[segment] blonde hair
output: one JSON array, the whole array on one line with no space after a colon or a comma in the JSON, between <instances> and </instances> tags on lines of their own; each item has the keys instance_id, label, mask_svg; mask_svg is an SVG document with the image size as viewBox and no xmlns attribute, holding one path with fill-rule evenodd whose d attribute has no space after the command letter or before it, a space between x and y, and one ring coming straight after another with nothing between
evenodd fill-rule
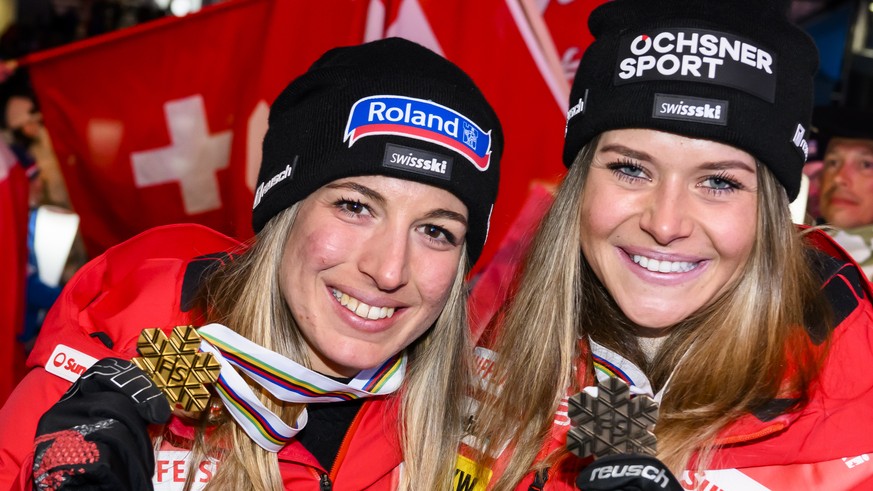
<instances>
[{"instance_id":1,"label":"blonde hair","mask_svg":"<svg viewBox=\"0 0 873 491\"><path fill-rule=\"evenodd\" d=\"M521 279L505 311L495 347L499 355L494 380L505 380L501 392L509 397L487 395L476 418L477 432L487 445L482 460L509 438L513 452L504 475L496 483L494 491L511 489L530 470L547 466L566 452L558 452L545 462L534 462L551 427L555 411L567 390L579 391L579 384L594 380L590 354L580 352L578 341L589 336L626 357L643 368L656 387L671 379L662 401L656 431L660 458L675 472L682 472L697 453L701 465L711 456L719 432L732 422L779 395L795 399L794 410L806 403L825 350L812 347L804 327L825 328L830 325L829 309L809 265L806 247L790 219L785 191L765 166L758 165L757 239L740 279L715 301L674 327L652 363L647 363L635 335L635 326L626 318L594 274L580 250L582 192L597 143L596 138L581 150L559 189L555 201L540 226L524 262ZM577 363L586 373L576 374Z\"/></svg>"},{"instance_id":2,"label":"blonde hair","mask_svg":"<svg viewBox=\"0 0 873 491\"><path fill-rule=\"evenodd\" d=\"M471 342L467 325L464 279L468 270L465 245L461 252L461 260L444 309L432 327L408 348L407 376L399 392L391 395L400 406L400 428L397 428L405 461L401 489L433 489L448 489L453 474L458 444L462 434L464 390L472 373ZM250 248L208 277L200 292L199 305L209 322L220 322L265 348L278 352L309 367L304 340L279 287L280 267L285 241L290 233L299 207L298 203L274 217L258 235ZM276 455L259 447L231 420L225 418L207 439L202 428L196 436L192 462L198 462L205 456L219 458L218 469L205 489L247 489L269 491L284 489ZM257 385L250 384L266 406L287 422L294 422L305 405L280 402Z\"/></svg>"}]
</instances>

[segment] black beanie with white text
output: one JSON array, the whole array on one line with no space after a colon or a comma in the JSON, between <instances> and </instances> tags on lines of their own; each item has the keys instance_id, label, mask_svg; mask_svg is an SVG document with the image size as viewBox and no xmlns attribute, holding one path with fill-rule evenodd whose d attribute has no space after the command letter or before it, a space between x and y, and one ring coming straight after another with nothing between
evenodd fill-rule
<instances>
[{"instance_id":1,"label":"black beanie with white text","mask_svg":"<svg viewBox=\"0 0 873 491\"><path fill-rule=\"evenodd\" d=\"M813 76L818 66L818 51L809 36L787 19L788 0L612 0L595 9L589 18L589 27L595 39L583 55L571 91L563 161L569 168L583 146L599 133L615 129L635 128L652 129L724 143L745 150L768 167L793 200L799 192L802 167L808 155L807 136L813 104Z\"/></svg>"},{"instance_id":2,"label":"black beanie with white text","mask_svg":"<svg viewBox=\"0 0 873 491\"><path fill-rule=\"evenodd\" d=\"M476 85L459 67L425 47L400 38L390 38L359 45L332 49L320 57L306 72L288 85L271 106L253 207L253 228L257 233L274 216L324 185L344 177L378 175L416 181L447 190L459 198L468 208L467 250L471 265L476 262L486 240L492 208L497 196L500 162L503 150L503 133L496 114Z\"/></svg>"}]
</instances>

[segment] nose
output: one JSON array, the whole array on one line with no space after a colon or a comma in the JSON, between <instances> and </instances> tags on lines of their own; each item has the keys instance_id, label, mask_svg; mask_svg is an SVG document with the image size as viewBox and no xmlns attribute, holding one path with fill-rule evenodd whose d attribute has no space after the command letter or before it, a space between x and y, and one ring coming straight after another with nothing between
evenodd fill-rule
<instances>
[{"instance_id":1,"label":"nose","mask_svg":"<svg viewBox=\"0 0 873 491\"><path fill-rule=\"evenodd\" d=\"M409 280L409 234L406 228L387 225L372 235L366 243L360 245L361 251L359 258L359 270L372 279L376 286L383 291L394 291L405 285Z\"/></svg>"},{"instance_id":2,"label":"nose","mask_svg":"<svg viewBox=\"0 0 873 491\"><path fill-rule=\"evenodd\" d=\"M640 227L650 235L659 245L667 245L676 240L689 236L693 228L693 220L691 214L690 204L687 196L689 192L678 183L671 183L667 182L660 185L654 189L644 199L644 208L640 220Z\"/></svg>"}]
</instances>

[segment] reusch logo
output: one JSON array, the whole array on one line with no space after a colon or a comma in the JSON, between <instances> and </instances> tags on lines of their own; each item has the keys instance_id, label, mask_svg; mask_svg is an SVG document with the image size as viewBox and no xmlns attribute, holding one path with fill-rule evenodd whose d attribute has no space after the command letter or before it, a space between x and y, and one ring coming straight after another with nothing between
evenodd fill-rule
<instances>
[{"instance_id":1,"label":"reusch logo","mask_svg":"<svg viewBox=\"0 0 873 491\"><path fill-rule=\"evenodd\" d=\"M273 176L265 182L260 183L255 192L255 196L253 204L253 209L255 209L260 203L264 195L277 184L287 179L292 178L300 155L296 155L292 163L288 165L281 171Z\"/></svg>"},{"instance_id":2,"label":"reusch logo","mask_svg":"<svg viewBox=\"0 0 873 491\"><path fill-rule=\"evenodd\" d=\"M453 158L404 146L387 143L383 161L384 166L413 172L424 175L429 175L443 179L450 180Z\"/></svg>"},{"instance_id":3,"label":"reusch logo","mask_svg":"<svg viewBox=\"0 0 873 491\"><path fill-rule=\"evenodd\" d=\"M724 100L709 99L663 94L655 94L652 117L658 119L670 119L720 125L727 126L728 108L728 101Z\"/></svg>"},{"instance_id":4,"label":"reusch logo","mask_svg":"<svg viewBox=\"0 0 873 491\"><path fill-rule=\"evenodd\" d=\"M74 383L79 377L83 373L95 363L97 359L82 352L61 344L58 344L44 367L46 371Z\"/></svg>"},{"instance_id":5,"label":"reusch logo","mask_svg":"<svg viewBox=\"0 0 873 491\"><path fill-rule=\"evenodd\" d=\"M620 42L614 81L614 85L653 80L678 80L710 83L739 89L771 103L775 100L777 58L771 51L754 44L749 40L729 33L704 29L684 28L665 28L623 37Z\"/></svg>"},{"instance_id":6,"label":"reusch logo","mask_svg":"<svg viewBox=\"0 0 873 491\"><path fill-rule=\"evenodd\" d=\"M599 468L593 470L590 480L592 482L598 480L612 479L623 477L635 477L639 476L652 481L656 484L660 484L660 487L665 488L669 485L669 479L666 474L666 469L659 469L651 465L633 464L627 465L605 465Z\"/></svg>"},{"instance_id":7,"label":"reusch logo","mask_svg":"<svg viewBox=\"0 0 873 491\"><path fill-rule=\"evenodd\" d=\"M350 147L361 138L374 135L397 135L437 144L457 152L471 162L480 171L486 171L490 165L491 151L491 131L485 132L471 120L456 111L431 101L402 96L380 95L360 99L352 106L344 134L344 141L348 141Z\"/></svg>"}]
</instances>

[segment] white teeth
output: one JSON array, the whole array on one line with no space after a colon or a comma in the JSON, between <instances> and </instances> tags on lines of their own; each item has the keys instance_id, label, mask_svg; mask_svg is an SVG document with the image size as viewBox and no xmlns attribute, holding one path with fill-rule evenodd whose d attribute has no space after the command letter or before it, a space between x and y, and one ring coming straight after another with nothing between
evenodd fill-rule
<instances>
[{"instance_id":1,"label":"white teeth","mask_svg":"<svg viewBox=\"0 0 873 491\"><path fill-rule=\"evenodd\" d=\"M357 307L354 311L357 316L366 318L369 311L370 310L368 305L362 302L360 302Z\"/></svg>"},{"instance_id":2,"label":"white teeth","mask_svg":"<svg viewBox=\"0 0 873 491\"><path fill-rule=\"evenodd\" d=\"M649 271L665 273L683 273L688 272L696 268L699 262L683 262L661 261L643 256L639 255L633 255L632 257L633 261Z\"/></svg>"},{"instance_id":3,"label":"white teeth","mask_svg":"<svg viewBox=\"0 0 873 491\"><path fill-rule=\"evenodd\" d=\"M381 307L371 306L357 299L335 289L331 291L339 303L360 317L372 320L376 320L384 318L392 318L396 309L389 307Z\"/></svg>"}]
</instances>

